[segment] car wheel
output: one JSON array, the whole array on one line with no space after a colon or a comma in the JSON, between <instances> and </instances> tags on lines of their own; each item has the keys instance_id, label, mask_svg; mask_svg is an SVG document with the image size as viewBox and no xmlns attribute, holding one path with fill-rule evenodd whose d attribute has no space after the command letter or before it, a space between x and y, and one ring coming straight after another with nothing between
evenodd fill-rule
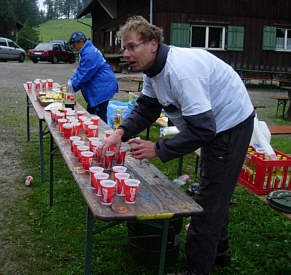
<instances>
[{"instance_id":1,"label":"car wheel","mask_svg":"<svg viewBox=\"0 0 291 275\"><path fill-rule=\"evenodd\" d=\"M52 63L54 64L58 63L58 60L56 56L53 56Z\"/></svg>"},{"instance_id":2,"label":"car wheel","mask_svg":"<svg viewBox=\"0 0 291 275\"><path fill-rule=\"evenodd\" d=\"M33 59L33 63L38 63L38 60L37 59Z\"/></svg>"},{"instance_id":3,"label":"car wheel","mask_svg":"<svg viewBox=\"0 0 291 275\"><path fill-rule=\"evenodd\" d=\"M19 59L19 61L18 59L19 63L23 63L25 58L26 57L22 54L20 54Z\"/></svg>"}]
</instances>

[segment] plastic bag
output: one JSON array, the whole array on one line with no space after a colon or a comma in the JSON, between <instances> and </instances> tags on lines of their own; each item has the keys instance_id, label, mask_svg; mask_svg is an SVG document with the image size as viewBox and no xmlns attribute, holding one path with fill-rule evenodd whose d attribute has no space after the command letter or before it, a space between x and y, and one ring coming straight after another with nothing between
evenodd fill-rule
<instances>
[{"instance_id":1,"label":"plastic bag","mask_svg":"<svg viewBox=\"0 0 291 275\"><path fill-rule=\"evenodd\" d=\"M113 129L114 121L114 119L117 113L117 111L119 108L122 112L122 120L123 120L129 115L131 111L128 107L128 103L126 102L121 102L117 100L110 100L107 107L107 122L109 126Z\"/></svg>"},{"instance_id":2,"label":"plastic bag","mask_svg":"<svg viewBox=\"0 0 291 275\"><path fill-rule=\"evenodd\" d=\"M270 146L271 134L269 130L269 129L264 121L259 121L256 114L254 121L254 127L252 137L250 143L256 150L259 148L263 148L265 152L265 154L270 158L268 159L272 160L276 159L276 155L271 145Z\"/></svg>"}]
</instances>

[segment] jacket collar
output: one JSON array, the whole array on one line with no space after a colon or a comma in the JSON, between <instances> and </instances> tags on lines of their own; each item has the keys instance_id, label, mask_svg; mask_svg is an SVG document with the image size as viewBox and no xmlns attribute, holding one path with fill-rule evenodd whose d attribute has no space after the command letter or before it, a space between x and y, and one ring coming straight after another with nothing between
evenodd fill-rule
<instances>
[{"instance_id":1,"label":"jacket collar","mask_svg":"<svg viewBox=\"0 0 291 275\"><path fill-rule=\"evenodd\" d=\"M158 49L157 54L153 65L146 71L143 72L150 78L155 76L161 72L165 65L167 57L170 47L167 45L163 43L160 43Z\"/></svg>"}]
</instances>

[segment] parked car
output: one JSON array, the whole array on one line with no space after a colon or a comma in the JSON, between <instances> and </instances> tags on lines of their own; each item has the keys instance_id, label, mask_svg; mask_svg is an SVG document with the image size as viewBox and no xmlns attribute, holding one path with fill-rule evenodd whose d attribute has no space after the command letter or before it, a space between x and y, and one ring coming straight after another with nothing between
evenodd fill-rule
<instances>
[{"instance_id":1,"label":"parked car","mask_svg":"<svg viewBox=\"0 0 291 275\"><path fill-rule=\"evenodd\" d=\"M57 43L39 43L35 48L28 51L28 55L31 60L35 63L39 61L48 61L53 63L57 63L60 61L68 62L70 63L74 63L75 61L75 56L73 52L68 48L64 48L61 44Z\"/></svg>"},{"instance_id":2,"label":"parked car","mask_svg":"<svg viewBox=\"0 0 291 275\"><path fill-rule=\"evenodd\" d=\"M0 60L6 61L9 60L17 60L22 63L24 61L26 53L24 49L23 49L14 42L11 40L6 38L0 37Z\"/></svg>"}]
</instances>

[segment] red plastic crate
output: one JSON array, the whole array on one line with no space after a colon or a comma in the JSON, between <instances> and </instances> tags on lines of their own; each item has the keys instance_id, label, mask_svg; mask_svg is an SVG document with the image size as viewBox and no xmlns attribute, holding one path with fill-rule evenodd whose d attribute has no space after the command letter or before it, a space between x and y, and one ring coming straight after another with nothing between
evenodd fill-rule
<instances>
[{"instance_id":1,"label":"red plastic crate","mask_svg":"<svg viewBox=\"0 0 291 275\"><path fill-rule=\"evenodd\" d=\"M249 164L249 166L252 166L255 173L249 173L249 170L247 166L242 168L239 179L239 182L246 186L257 194L267 194L274 190L291 190L291 157L287 155L276 150L274 150L277 156L279 154L288 159L286 160L265 160L259 157L248 152L246 156L246 160ZM279 176L275 173L280 169L281 173Z\"/></svg>"}]
</instances>

